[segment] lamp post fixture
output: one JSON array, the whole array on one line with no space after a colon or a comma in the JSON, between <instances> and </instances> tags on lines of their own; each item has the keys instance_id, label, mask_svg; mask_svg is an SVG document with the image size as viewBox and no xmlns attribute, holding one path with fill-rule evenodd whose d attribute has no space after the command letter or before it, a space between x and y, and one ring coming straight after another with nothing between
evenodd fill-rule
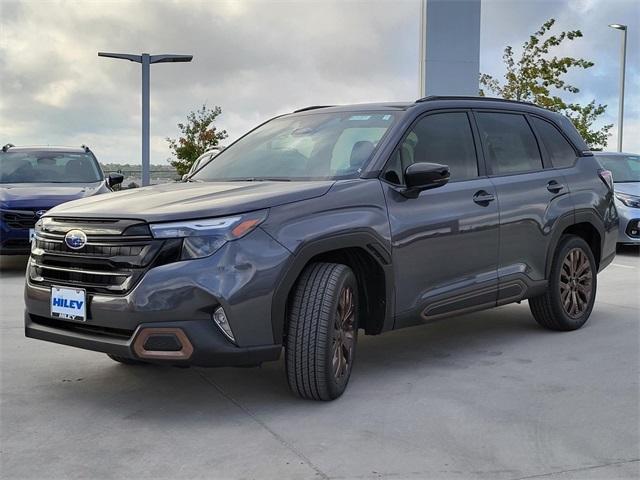
<instances>
[{"instance_id":1,"label":"lamp post fixture","mask_svg":"<svg viewBox=\"0 0 640 480\"><path fill-rule=\"evenodd\" d=\"M191 62L193 55L177 55L171 54L151 55L147 53L139 55L102 52L98 52L98 56L127 60L142 64L142 180L142 186L150 185L150 130L149 125L150 121L150 111L149 107L150 101L150 65L156 63Z\"/></svg>"},{"instance_id":2,"label":"lamp post fixture","mask_svg":"<svg viewBox=\"0 0 640 480\"><path fill-rule=\"evenodd\" d=\"M627 25L617 24L610 24L609 27L619 30L623 32L621 55L620 90L618 120L618 152L622 152L623 130L624 104L625 73L626 63Z\"/></svg>"}]
</instances>

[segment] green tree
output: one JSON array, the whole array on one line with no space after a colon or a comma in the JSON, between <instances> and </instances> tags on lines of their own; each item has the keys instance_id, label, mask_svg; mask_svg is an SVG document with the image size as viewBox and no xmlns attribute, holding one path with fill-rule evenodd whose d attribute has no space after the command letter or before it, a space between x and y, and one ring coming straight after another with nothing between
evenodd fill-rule
<instances>
[{"instance_id":1,"label":"green tree","mask_svg":"<svg viewBox=\"0 0 640 480\"><path fill-rule=\"evenodd\" d=\"M176 159L170 160L170 164L177 170L178 174L182 175L188 172L196 159L206 151L216 146L228 136L226 130L218 130L214 124L215 119L222 113L221 108L217 106L211 109L204 104L200 109L190 112L187 116L187 123L178 123L178 128L181 133L180 137L176 139L168 138L169 147Z\"/></svg>"},{"instance_id":2,"label":"green tree","mask_svg":"<svg viewBox=\"0 0 640 480\"><path fill-rule=\"evenodd\" d=\"M489 74L480 74L480 95L485 96L485 90L506 99L531 102L551 110L562 113L571 119L579 132L591 148L596 150L606 147L612 125L596 126L598 119L606 110L606 105L596 104L594 100L586 105L565 102L560 94L575 94L579 92L579 88L567 82L565 75L571 69L589 69L595 64L585 59L553 55L549 53L566 41L572 41L583 36L580 30L564 31L556 35L549 33L556 20L550 19L524 43L518 59L511 45L505 48L503 58L506 69L503 83Z\"/></svg>"}]
</instances>

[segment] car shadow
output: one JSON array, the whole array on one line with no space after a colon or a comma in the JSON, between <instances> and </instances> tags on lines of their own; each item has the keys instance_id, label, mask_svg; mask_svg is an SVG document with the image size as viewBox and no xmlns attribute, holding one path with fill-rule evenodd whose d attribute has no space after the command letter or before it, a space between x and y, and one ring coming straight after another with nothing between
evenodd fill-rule
<instances>
[{"instance_id":1,"label":"car shadow","mask_svg":"<svg viewBox=\"0 0 640 480\"><path fill-rule=\"evenodd\" d=\"M618 244L616 250L616 254L619 255L625 256L640 257L640 245L634 245Z\"/></svg>"}]
</instances>

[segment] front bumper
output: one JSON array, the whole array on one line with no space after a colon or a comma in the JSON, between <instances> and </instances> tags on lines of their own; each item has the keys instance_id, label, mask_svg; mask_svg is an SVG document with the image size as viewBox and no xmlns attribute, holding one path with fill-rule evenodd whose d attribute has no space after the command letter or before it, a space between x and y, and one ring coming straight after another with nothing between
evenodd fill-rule
<instances>
[{"instance_id":1,"label":"front bumper","mask_svg":"<svg viewBox=\"0 0 640 480\"><path fill-rule=\"evenodd\" d=\"M55 322L25 312L25 335L28 337L80 348L153 363L168 363L176 365L193 365L206 367L256 365L266 361L273 361L278 359L282 349L281 345L265 345L246 347L238 347L230 343L210 321L204 320L152 323L140 324L130 338L106 333L98 333L100 330L84 330L78 322L60 321ZM148 329L152 330L161 329L165 330L174 329L183 332L192 347L192 351L186 358L166 356L165 358L141 356L134 345L139 344L138 339Z\"/></svg>"},{"instance_id":2,"label":"front bumper","mask_svg":"<svg viewBox=\"0 0 640 480\"><path fill-rule=\"evenodd\" d=\"M163 363L209 366L246 365L278 359L281 349L282 339L274 339L271 318L271 308L274 286L287 263L291 253L259 228L242 239L228 243L209 258L171 263L150 269L127 295L87 293L87 318L85 322L64 321L50 317L50 287L27 283L25 290L25 333L29 337L130 358ZM146 329L181 329L193 348L188 357L145 358L135 349L136 341ZM211 318L218 305L223 307L235 338L235 344L227 339Z\"/></svg>"}]
</instances>

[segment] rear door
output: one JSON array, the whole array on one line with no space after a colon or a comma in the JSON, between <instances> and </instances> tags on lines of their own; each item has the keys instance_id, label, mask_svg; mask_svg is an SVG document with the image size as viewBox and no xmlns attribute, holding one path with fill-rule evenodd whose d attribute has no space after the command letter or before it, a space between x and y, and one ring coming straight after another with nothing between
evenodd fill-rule
<instances>
[{"instance_id":1,"label":"rear door","mask_svg":"<svg viewBox=\"0 0 640 480\"><path fill-rule=\"evenodd\" d=\"M528 289L544 286L547 254L555 224L561 216L574 214L567 182L561 169L546 169L543 160L543 150L531 126L531 120L525 113L515 112L476 110L474 113L489 174L497 192L500 213L498 274L499 280L498 305L522 298Z\"/></svg>"},{"instance_id":2,"label":"rear door","mask_svg":"<svg viewBox=\"0 0 640 480\"><path fill-rule=\"evenodd\" d=\"M386 167L383 184L388 210L392 238L396 296L396 328L454 313L495 306L497 295L498 215L495 187L486 176L469 112L462 110L430 112L416 121L403 138ZM448 165L451 172L450 182L441 187L423 191L415 198L408 198L399 193L404 185L403 172L413 162L428 162Z\"/></svg>"}]
</instances>

